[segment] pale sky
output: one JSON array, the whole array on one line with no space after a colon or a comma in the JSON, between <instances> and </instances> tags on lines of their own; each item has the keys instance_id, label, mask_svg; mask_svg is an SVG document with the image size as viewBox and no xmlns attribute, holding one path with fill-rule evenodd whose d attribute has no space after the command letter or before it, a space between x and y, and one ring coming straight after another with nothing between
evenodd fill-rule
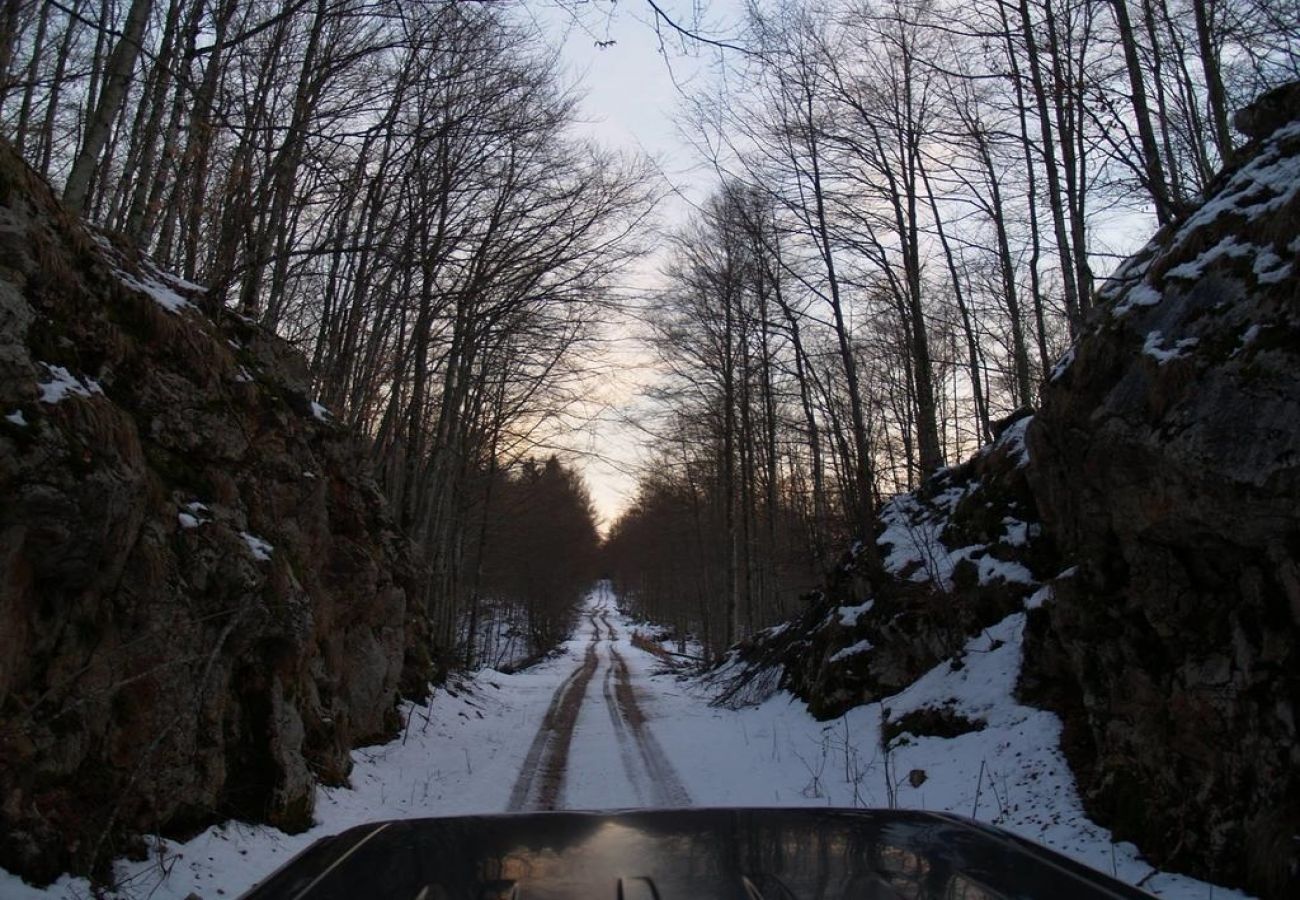
<instances>
[{"instance_id":1,"label":"pale sky","mask_svg":"<svg viewBox=\"0 0 1300 900\"><path fill-rule=\"evenodd\" d=\"M566 74L584 91L582 132L609 148L645 154L656 161L668 189L679 191L681 196L668 196L658 207L656 218L666 227L683 221L714 184L714 177L677 130L674 119L684 91L699 90L717 59L717 50L684 43L664 26L662 50L650 7L640 0L623 0L612 7L606 2L576 4L563 0L550 8L528 4L529 13L560 47ZM601 382L608 408L590 436L573 437L573 449L585 455L578 461L604 525L608 526L633 497L643 441L637 428L625 422L643 389L654 377L652 356L626 324L610 322L607 357L614 374ZM740 4L736 1L662 0L659 5L681 25L696 27L714 37L733 36ZM655 287L663 257L652 253L625 280L624 289L634 295ZM596 41L614 40L612 45L598 48Z\"/></svg>"},{"instance_id":2,"label":"pale sky","mask_svg":"<svg viewBox=\"0 0 1300 900\"><path fill-rule=\"evenodd\" d=\"M682 223L717 184L717 176L679 131L674 121L683 104L683 91L694 94L708 87L721 60L738 66L737 54L681 39L665 25L656 33L653 11L646 0L553 0L545 7L532 0L522 7L560 48L567 75L585 91L583 133L610 148L642 152L658 161L667 186L678 192L661 203L657 218L667 227ZM645 442L642 432L626 422L645 388L654 381L653 356L625 323L611 322L605 366L613 366L614 374L600 380L608 409L591 434L573 437L572 448L584 456L578 460L605 528L632 499ZM1137 249L1151 233L1151 216L1120 208L1093 215L1095 250L1108 251L1093 263L1099 275L1109 272L1117 260ZM739 39L745 0L656 0L676 22L712 39ZM622 287L643 295L657 284L664 254L648 256ZM597 40L615 42L601 49Z\"/></svg>"}]
</instances>

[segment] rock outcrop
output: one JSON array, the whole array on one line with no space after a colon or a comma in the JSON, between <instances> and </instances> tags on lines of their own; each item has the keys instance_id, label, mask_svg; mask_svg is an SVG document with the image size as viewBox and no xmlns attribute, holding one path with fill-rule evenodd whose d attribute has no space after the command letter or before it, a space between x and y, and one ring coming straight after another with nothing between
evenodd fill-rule
<instances>
[{"instance_id":1,"label":"rock outcrop","mask_svg":"<svg viewBox=\"0 0 1300 900\"><path fill-rule=\"evenodd\" d=\"M938 472L913 493L898 496L883 505L874 553L859 546L845 556L831 574L826 589L811 595L798 619L757 634L730 654L726 665L715 674L723 704L744 704L783 688L802 698L818 718L834 717L855 706L897 693L940 661L954 657L970 637L1022 608L1060 568L1055 546L1040 524L1029 484L1024 436L1031 419L1024 411L1002 424L999 439L962 464Z\"/></svg>"},{"instance_id":2,"label":"rock outcrop","mask_svg":"<svg viewBox=\"0 0 1300 900\"><path fill-rule=\"evenodd\" d=\"M1146 852L1154 862L1240 885L1269 896L1300 896L1300 599L1300 86L1273 93L1239 119L1255 138L1194 213L1159 235L1100 291L1099 308L1088 330L1049 382L1028 437L1034 491L1046 523L1079 572L1055 585L1055 599L1031 618L1025 677L1026 692L1057 707L1066 718L1067 748L1092 815Z\"/></svg>"},{"instance_id":3,"label":"rock outcrop","mask_svg":"<svg viewBox=\"0 0 1300 900\"><path fill-rule=\"evenodd\" d=\"M412 599L415 576L405 543L389 518L360 446L310 400L303 362L284 342L236 316L213 322L195 304L198 291L75 221L8 147L0 146L0 865L36 881L101 867L145 830L178 834L230 816L302 829L311 822L315 782L344 782L352 746L394 733L398 691L419 692L430 676L423 618Z\"/></svg>"}]
</instances>

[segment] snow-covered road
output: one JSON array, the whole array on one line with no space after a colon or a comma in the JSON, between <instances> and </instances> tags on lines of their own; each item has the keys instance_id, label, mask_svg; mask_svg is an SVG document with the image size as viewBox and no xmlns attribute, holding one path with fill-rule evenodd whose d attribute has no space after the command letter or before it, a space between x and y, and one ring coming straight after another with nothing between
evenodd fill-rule
<instances>
[{"instance_id":1,"label":"snow-covered road","mask_svg":"<svg viewBox=\"0 0 1300 900\"><path fill-rule=\"evenodd\" d=\"M757 706L736 710L713 707L706 686L666 671L663 660L633 644L634 624L619 612L607 587L590 594L574 635L548 661L512 675L489 670L437 690L427 704L404 707L405 732L391 744L356 750L350 788L320 788L314 828L298 836L235 822L213 827L184 844L158 839L150 860L117 865L124 896L182 900L194 893L205 900L237 896L311 842L358 824L386 819L492 813L533 809L608 809L673 806L895 806L949 811L990 821L1164 897L1202 899L1244 896L1196 880L1154 871L1129 843L1112 843L1109 832L1088 820L1059 747L1060 725L1054 715L1017 704L1013 691L1020 664L1023 615L1015 615L968 642L960 667L943 663L896 697L860 707L832 722L818 722L789 694L778 693ZM984 727L952 739L903 734L885 752L879 739L885 710L895 722L912 709L945 706ZM86 882L68 878L40 892L0 871L0 899L31 900L91 896Z\"/></svg>"},{"instance_id":2,"label":"snow-covered road","mask_svg":"<svg viewBox=\"0 0 1300 900\"><path fill-rule=\"evenodd\" d=\"M646 721L624 652L620 651L621 632L609 620L617 612L607 588L594 591L584 614L590 637L581 661L555 691L517 777L507 808L511 811L690 805L689 796Z\"/></svg>"}]
</instances>

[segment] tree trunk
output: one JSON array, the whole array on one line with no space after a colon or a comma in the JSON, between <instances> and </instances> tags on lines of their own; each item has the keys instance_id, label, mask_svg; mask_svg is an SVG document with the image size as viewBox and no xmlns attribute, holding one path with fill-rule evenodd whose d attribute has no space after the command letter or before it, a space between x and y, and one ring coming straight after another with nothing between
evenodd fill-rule
<instances>
[{"instance_id":1,"label":"tree trunk","mask_svg":"<svg viewBox=\"0 0 1300 900\"><path fill-rule=\"evenodd\" d=\"M1164 225L1173 220L1178 211L1169 192L1147 98L1141 62L1126 0L1110 0L1114 11L1120 40L1124 52L1131 93L1131 100L1140 138L1143 158L1142 162L1148 189L1154 203L1159 224Z\"/></svg>"},{"instance_id":2,"label":"tree trunk","mask_svg":"<svg viewBox=\"0 0 1300 900\"><path fill-rule=\"evenodd\" d=\"M152 6L152 0L132 0L123 32L109 57L105 73L104 86L88 122L81 144L65 185L63 197L64 203L75 212L82 213L86 209L91 180L95 172L100 154L108 140L114 121L120 112L135 64Z\"/></svg>"},{"instance_id":3,"label":"tree trunk","mask_svg":"<svg viewBox=\"0 0 1300 900\"><path fill-rule=\"evenodd\" d=\"M1232 162L1235 151L1229 127L1226 95L1222 80L1221 68L1213 39L1212 22L1214 0L1191 0L1195 17L1199 55L1206 82L1207 92L1217 147L1223 165L1227 166Z\"/></svg>"},{"instance_id":4,"label":"tree trunk","mask_svg":"<svg viewBox=\"0 0 1300 900\"><path fill-rule=\"evenodd\" d=\"M1038 50L1027 0L1018 0L1022 37L1026 45L1031 83L1037 110L1045 172L1048 185L1048 197L1062 273L1063 292L1071 337L1078 336L1082 327L1082 313L1068 234L1053 132Z\"/></svg>"}]
</instances>

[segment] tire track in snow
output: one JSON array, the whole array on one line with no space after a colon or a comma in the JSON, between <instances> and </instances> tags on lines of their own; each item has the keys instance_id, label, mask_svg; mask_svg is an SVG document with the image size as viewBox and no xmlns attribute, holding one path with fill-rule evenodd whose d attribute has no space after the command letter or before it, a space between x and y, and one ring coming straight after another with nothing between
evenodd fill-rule
<instances>
[{"instance_id":1,"label":"tire track in snow","mask_svg":"<svg viewBox=\"0 0 1300 900\"><path fill-rule=\"evenodd\" d=\"M613 641L618 639L618 635L616 631L609 621L607 608L602 607L600 613L600 617L604 624L607 630L608 640Z\"/></svg>"},{"instance_id":2,"label":"tire track in snow","mask_svg":"<svg viewBox=\"0 0 1300 900\"><path fill-rule=\"evenodd\" d=\"M611 644L609 648L616 680L614 693L617 701L618 713L634 736L645 769L656 806L690 806L690 797L654 735L646 726L646 719L638 704L628 668L624 659Z\"/></svg>"},{"instance_id":3,"label":"tire track in snow","mask_svg":"<svg viewBox=\"0 0 1300 900\"><path fill-rule=\"evenodd\" d=\"M632 787L638 803L643 805L646 801L646 793L643 780L634 750L634 739L629 733L618 706L616 698L615 675L615 668L612 664L607 667L604 682L604 695L607 708L613 727L623 768L629 783Z\"/></svg>"},{"instance_id":4,"label":"tire track in snow","mask_svg":"<svg viewBox=\"0 0 1300 900\"><path fill-rule=\"evenodd\" d=\"M507 806L507 811L550 810L555 808L560 795L566 773L569 749L578 715L589 683L598 665L597 644L599 629L592 617L592 623L596 631L587 647L583 662L557 688L522 765Z\"/></svg>"},{"instance_id":5,"label":"tire track in snow","mask_svg":"<svg viewBox=\"0 0 1300 900\"><path fill-rule=\"evenodd\" d=\"M556 809L563 792L575 729L590 683L602 663L599 647L603 643L608 654L603 693L623 769L639 804L651 801L654 806L689 806L690 797L646 722L646 718L639 705L626 661L614 646L619 634L608 618L608 608L602 605L591 610L588 617L592 630L582 663L557 687L521 767L506 809L511 811Z\"/></svg>"}]
</instances>

